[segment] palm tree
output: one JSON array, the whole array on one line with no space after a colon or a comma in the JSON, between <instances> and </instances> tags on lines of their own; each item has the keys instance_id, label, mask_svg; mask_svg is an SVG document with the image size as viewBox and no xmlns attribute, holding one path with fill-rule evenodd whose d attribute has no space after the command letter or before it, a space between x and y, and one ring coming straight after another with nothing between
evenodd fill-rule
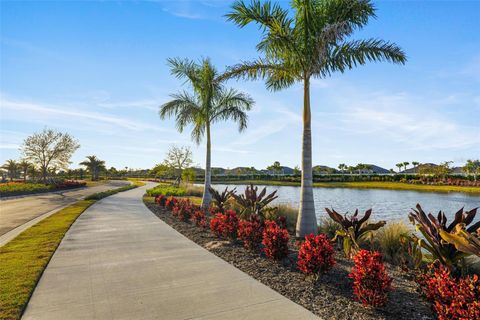
<instances>
[{"instance_id":1,"label":"palm tree","mask_svg":"<svg viewBox=\"0 0 480 320\"><path fill-rule=\"evenodd\" d=\"M405 171L407 170L407 166L411 164L408 162L403 162L403 166Z\"/></svg>"},{"instance_id":2,"label":"palm tree","mask_svg":"<svg viewBox=\"0 0 480 320\"><path fill-rule=\"evenodd\" d=\"M99 179L99 177L100 171L105 170L105 161L99 159L94 155L93 155L85 157L88 159L78 164L88 168L92 177L91 180L94 181Z\"/></svg>"},{"instance_id":3,"label":"palm tree","mask_svg":"<svg viewBox=\"0 0 480 320\"><path fill-rule=\"evenodd\" d=\"M417 173L417 168L420 163L416 161L412 161L412 165L414 166L414 173Z\"/></svg>"},{"instance_id":4,"label":"palm tree","mask_svg":"<svg viewBox=\"0 0 480 320\"><path fill-rule=\"evenodd\" d=\"M337 71L343 72L358 65L363 65L370 61L387 61L404 64L406 60L405 54L399 47L392 43L377 39L359 40L347 40L355 30L360 29L366 25L371 17L375 17L375 9L369 0L292 0L292 12L268 1L261 3L257 0L253 0L249 6L241 1L233 3L233 11L227 15L228 20L232 21L240 27L253 23L259 24L264 36L256 47L265 56L251 62L244 62L232 68L225 76L231 77L256 79L261 78L266 79L266 87L272 90L279 90L289 87L297 82L302 82L304 91L301 196L296 232L297 238L312 233L317 234L317 228L312 187L313 179L312 169L310 87L311 78L325 78Z\"/></svg>"},{"instance_id":5,"label":"palm tree","mask_svg":"<svg viewBox=\"0 0 480 320\"><path fill-rule=\"evenodd\" d=\"M25 184L26 183L26 179L28 174L28 171L32 165L31 164L31 163L26 160L22 160L18 165L22 170L23 174L23 179Z\"/></svg>"},{"instance_id":6,"label":"palm tree","mask_svg":"<svg viewBox=\"0 0 480 320\"><path fill-rule=\"evenodd\" d=\"M14 178L16 178L18 167L18 165L16 161L12 159L10 159L6 161L6 162L2 167L2 168L7 170L10 181L13 181Z\"/></svg>"},{"instance_id":7,"label":"palm tree","mask_svg":"<svg viewBox=\"0 0 480 320\"><path fill-rule=\"evenodd\" d=\"M227 89L223 83L226 79L211 63L209 59L204 59L199 63L186 59L168 59L168 63L171 69L171 74L180 79L185 79L192 87L192 92L185 91L171 95L172 100L162 105L159 112L161 119L175 115L178 132L182 132L188 124L194 125L190 136L198 145L206 134L206 164L204 190L202 201L202 207L207 208L211 201L211 195L209 190L211 183L211 127L215 122L230 120L237 122L239 131L243 131L247 126L248 117L246 111L250 110L254 103L253 99L248 95L231 88Z\"/></svg>"},{"instance_id":8,"label":"palm tree","mask_svg":"<svg viewBox=\"0 0 480 320\"><path fill-rule=\"evenodd\" d=\"M400 173L402 166L403 168L403 163L398 163L397 162L396 167L398 167L398 173Z\"/></svg>"}]
</instances>

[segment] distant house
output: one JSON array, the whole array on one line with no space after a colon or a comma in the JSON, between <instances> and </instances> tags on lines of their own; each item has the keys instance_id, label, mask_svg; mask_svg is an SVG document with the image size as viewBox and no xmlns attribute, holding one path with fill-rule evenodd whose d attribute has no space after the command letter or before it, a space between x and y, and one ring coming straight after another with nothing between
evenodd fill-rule
<instances>
[{"instance_id":1,"label":"distant house","mask_svg":"<svg viewBox=\"0 0 480 320\"><path fill-rule=\"evenodd\" d=\"M400 172L398 173L405 174L414 174L418 173L419 169L427 167L429 167L433 168L438 166L437 164L431 163L424 163L422 164L421 164L416 167L412 167L407 169Z\"/></svg>"}]
</instances>

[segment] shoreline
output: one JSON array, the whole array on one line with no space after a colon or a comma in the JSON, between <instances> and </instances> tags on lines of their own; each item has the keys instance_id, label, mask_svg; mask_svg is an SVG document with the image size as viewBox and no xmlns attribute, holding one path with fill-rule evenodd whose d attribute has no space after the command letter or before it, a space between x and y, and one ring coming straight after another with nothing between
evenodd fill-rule
<instances>
[{"instance_id":1,"label":"shoreline","mask_svg":"<svg viewBox=\"0 0 480 320\"><path fill-rule=\"evenodd\" d=\"M367 181L363 182L313 182L313 188L340 188L363 189L381 189L388 190L411 191L443 193L464 193L466 194L480 196L480 187L451 186L449 185L429 185L413 184L397 182L390 182ZM291 186L300 187L300 182L277 181L263 180L244 180L240 181L212 181L212 184L239 185L245 185L250 184L272 186ZM195 183L203 183L203 181L195 181Z\"/></svg>"}]
</instances>

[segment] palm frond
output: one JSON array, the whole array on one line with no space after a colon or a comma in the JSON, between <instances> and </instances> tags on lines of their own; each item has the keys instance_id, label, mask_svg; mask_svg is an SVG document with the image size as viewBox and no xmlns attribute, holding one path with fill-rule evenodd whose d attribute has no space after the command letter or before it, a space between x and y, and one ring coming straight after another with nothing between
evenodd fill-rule
<instances>
[{"instance_id":1,"label":"palm frond","mask_svg":"<svg viewBox=\"0 0 480 320\"><path fill-rule=\"evenodd\" d=\"M195 118L201 111L198 100L187 92L184 91L179 93L171 95L172 100L160 106L159 115L161 119L163 119L174 116L176 117L176 125L179 132L183 132L184 128L189 124L194 122Z\"/></svg>"},{"instance_id":2,"label":"palm frond","mask_svg":"<svg viewBox=\"0 0 480 320\"><path fill-rule=\"evenodd\" d=\"M288 11L284 9L276 3L272 4L269 0L262 3L258 0L253 0L248 6L242 1L236 1L232 6L233 11L225 15L228 21L232 21L240 27L242 28L252 22L258 24L262 30L270 29L274 24L287 25L291 24L291 19L288 18Z\"/></svg>"},{"instance_id":3,"label":"palm frond","mask_svg":"<svg viewBox=\"0 0 480 320\"><path fill-rule=\"evenodd\" d=\"M400 47L393 43L377 39L370 39L366 40L358 40L344 43L338 46L334 47L330 53L325 66L324 71L329 74L335 71L343 72L347 69L351 69L356 66L365 64L372 61L386 61L399 64L404 64L407 60L405 53Z\"/></svg>"},{"instance_id":4,"label":"palm frond","mask_svg":"<svg viewBox=\"0 0 480 320\"><path fill-rule=\"evenodd\" d=\"M214 100L215 109L210 120L211 123L214 123L218 121L224 121L230 119L238 123L239 131L243 131L247 127L248 117L246 111L248 111L252 108L254 104L254 100L248 95L237 91L237 90L232 89L220 91Z\"/></svg>"}]
</instances>

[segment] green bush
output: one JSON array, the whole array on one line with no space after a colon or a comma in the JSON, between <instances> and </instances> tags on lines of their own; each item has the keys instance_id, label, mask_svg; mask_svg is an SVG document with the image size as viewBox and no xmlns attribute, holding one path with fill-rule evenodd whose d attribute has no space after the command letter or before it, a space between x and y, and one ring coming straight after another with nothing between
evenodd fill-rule
<instances>
[{"instance_id":1,"label":"green bush","mask_svg":"<svg viewBox=\"0 0 480 320\"><path fill-rule=\"evenodd\" d=\"M150 196L154 197L158 195L173 196L181 197L187 195L187 191L185 188L181 187L168 186L164 185L160 185L154 188L150 189L149 188L146 192L148 196Z\"/></svg>"}]
</instances>

